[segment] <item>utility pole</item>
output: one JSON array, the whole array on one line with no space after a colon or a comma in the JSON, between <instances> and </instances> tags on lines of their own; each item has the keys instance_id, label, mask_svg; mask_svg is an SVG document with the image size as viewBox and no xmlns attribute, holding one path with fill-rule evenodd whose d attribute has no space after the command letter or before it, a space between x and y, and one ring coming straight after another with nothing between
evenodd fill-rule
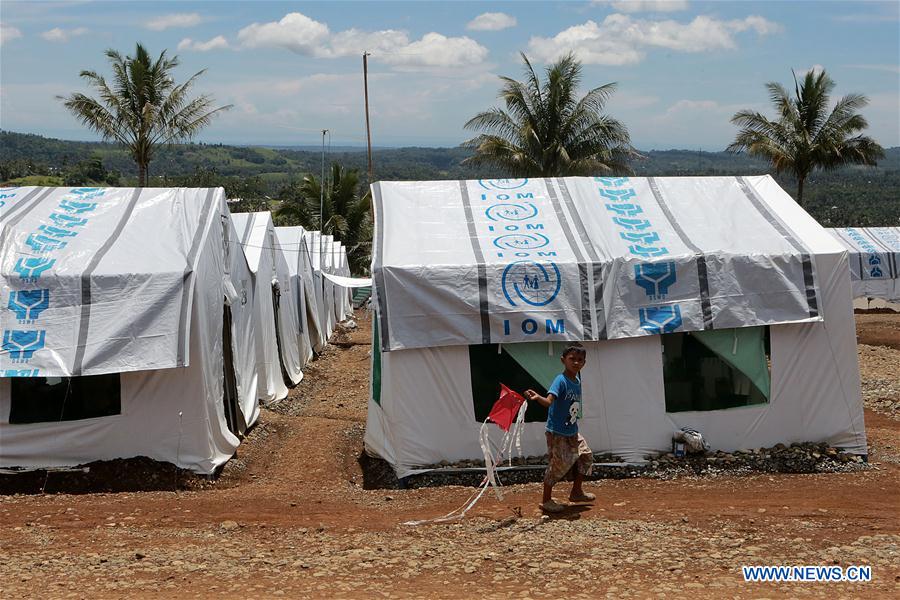
<instances>
[{"instance_id":1,"label":"utility pole","mask_svg":"<svg viewBox=\"0 0 900 600\"><path fill-rule=\"evenodd\" d=\"M364 82L365 110L367 141L368 176L369 184L374 183L373 177L374 178L372 158L372 153L371 136L369 110L368 99L367 70L367 57L371 54L365 51L362 56L363 60Z\"/></svg>"}]
</instances>

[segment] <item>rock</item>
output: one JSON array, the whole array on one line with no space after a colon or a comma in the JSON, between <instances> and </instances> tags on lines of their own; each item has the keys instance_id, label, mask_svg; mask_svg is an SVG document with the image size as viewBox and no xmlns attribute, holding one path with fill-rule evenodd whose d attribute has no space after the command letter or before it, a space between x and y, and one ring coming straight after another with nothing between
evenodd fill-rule
<instances>
[{"instance_id":1,"label":"rock","mask_svg":"<svg viewBox=\"0 0 900 600\"><path fill-rule=\"evenodd\" d=\"M240 525L236 522L231 520L226 520L221 523L220 526L221 530L230 531L237 529Z\"/></svg>"}]
</instances>

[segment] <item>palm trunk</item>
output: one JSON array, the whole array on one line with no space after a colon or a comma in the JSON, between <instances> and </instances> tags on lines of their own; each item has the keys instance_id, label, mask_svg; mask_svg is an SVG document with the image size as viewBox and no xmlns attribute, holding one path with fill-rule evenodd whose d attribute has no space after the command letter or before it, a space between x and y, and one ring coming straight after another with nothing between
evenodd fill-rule
<instances>
[{"instance_id":1,"label":"palm trunk","mask_svg":"<svg viewBox=\"0 0 900 600\"><path fill-rule=\"evenodd\" d=\"M801 208L805 207L804 206L803 201L803 193L804 187L805 177L799 177L798 180L798 194L797 201Z\"/></svg>"},{"instance_id":2,"label":"palm trunk","mask_svg":"<svg viewBox=\"0 0 900 600\"><path fill-rule=\"evenodd\" d=\"M142 162L138 162L139 172L139 176L138 187L146 187L147 181L147 164Z\"/></svg>"}]
</instances>

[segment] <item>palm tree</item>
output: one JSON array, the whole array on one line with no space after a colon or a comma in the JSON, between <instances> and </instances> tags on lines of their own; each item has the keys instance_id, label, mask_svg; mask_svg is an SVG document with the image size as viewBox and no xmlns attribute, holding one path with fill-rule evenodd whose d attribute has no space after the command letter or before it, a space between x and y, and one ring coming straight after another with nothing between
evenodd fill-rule
<instances>
[{"instance_id":1,"label":"palm tree","mask_svg":"<svg viewBox=\"0 0 900 600\"><path fill-rule=\"evenodd\" d=\"M71 113L90 129L98 133L105 140L118 142L126 146L138 167L140 187L147 185L148 167L157 145L189 140L208 124L216 113L229 109L231 105L212 108L213 100L208 94L191 99L188 95L194 83L205 70L197 72L182 84L176 84L170 72L180 64L177 56L168 58L165 49L154 62L144 47L138 42L134 57L124 56L111 48L105 52L114 72L111 83L94 71L83 71L79 74L99 94L99 100L80 93L74 93L67 97L58 96Z\"/></svg>"},{"instance_id":2,"label":"palm tree","mask_svg":"<svg viewBox=\"0 0 900 600\"><path fill-rule=\"evenodd\" d=\"M346 247L351 270L355 273L364 273L368 271L371 253L372 231L371 201L369 194L359 196L359 172L354 169L345 171L337 162L331 165L330 176L326 181L323 199L319 179L312 175L306 175L299 184L291 184L282 189L278 195L281 205L275 212L276 223L280 225L300 225L309 230L322 230L325 235L332 235ZM320 213L320 199L323 207Z\"/></svg>"},{"instance_id":3,"label":"palm tree","mask_svg":"<svg viewBox=\"0 0 900 600\"><path fill-rule=\"evenodd\" d=\"M777 111L777 120L771 120L758 112L747 110L736 113L730 121L741 128L734 141L726 150L737 153L742 152L768 160L777 173L789 172L798 180L797 201L802 207L804 184L810 173L817 168L831 169L850 164L876 165L878 160L884 156L883 148L871 138L860 134L868 125L864 117L856 111L869 104L867 98L859 94L850 94L839 99L829 114L830 94L835 84L824 70L818 71L807 71L801 84L794 73L795 88L793 97L780 83L772 82L766 84L770 98Z\"/></svg>"},{"instance_id":4,"label":"palm tree","mask_svg":"<svg viewBox=\"0 0 900 600\"><path fill-rule=\"evenodd\" d=\"M497 166L507 175L518 177L542 177L607 173L630 173L629 160L639 156L632 147L627 129L621 122L601 113L617 84L609 83L595 88L579 99L576 95L582 76L582 66L571 53L546 68L546 82L541 82L526 55L521 53L525 68L525 82L520 82L508 77L500 77L504 84L498 96L505 101L506 109L494 108L478 114L465 124L465 129L485 132L464 143L464 147L475 149L475 155L464 160L463 164Z\"/></svg>"}]
</instances>

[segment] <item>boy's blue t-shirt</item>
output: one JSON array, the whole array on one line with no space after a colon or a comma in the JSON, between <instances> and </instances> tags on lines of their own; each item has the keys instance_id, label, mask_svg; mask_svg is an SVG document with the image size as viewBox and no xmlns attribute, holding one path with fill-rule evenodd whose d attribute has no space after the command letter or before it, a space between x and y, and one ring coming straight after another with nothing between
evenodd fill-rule
<instances>
[{"instance_id":1,"label":"boy's blue t-shirt","mask_svg":"<svg viewBox=\"0 0 900 600\"><path fill-rule=\"evenodd\" d=\"M561 373L556 377L548 390L548 394L553 394L555 399L549 408L546 429L552 433L564 436L573 436L578 434L577 420L581 415L582 403L581 380L579 375L573 381Z\"/></svg>"}]
</instances>

